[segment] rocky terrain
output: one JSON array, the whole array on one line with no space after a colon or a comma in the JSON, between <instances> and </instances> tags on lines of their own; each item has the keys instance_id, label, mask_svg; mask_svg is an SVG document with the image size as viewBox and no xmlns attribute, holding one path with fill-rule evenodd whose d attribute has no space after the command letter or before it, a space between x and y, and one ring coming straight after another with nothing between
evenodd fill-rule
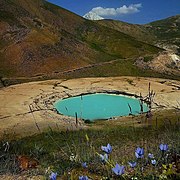
<instances>
[{"instance_id":1,"label":"rocky terrain","mask_svg":"<svg viewBox=\"0 0 180 180\"><path fill-rule=\"evenodd\" d=\"M156 39L155 44L160 47L164 48L164 49L173 51L178 54L180 54L180 15L176 15L163 20L156 21L148 24L144 26L149 32L153 33L156 37Z\"/></svg>"},{"instance_id":2,"label":"rocky terrain","mask_svg":"<svg viewBox=\"0 0 180 180\"><path fill-rule=\"evenodd\" d=\"M180 57L177 55L172 51L164 51L154 58L153 58L150 60L145 61L147 60L145 58L141 58L137 59L136 64L139 67L143 69L151 69L157 72L159 72L163 74L168 74L174 76L180 76Z\"/></svg>"},{"instance_id":3,"label":"rocky terrain","mask_svg":"<svg viewBox=\"0 0 180 180\"><path fill-rule=\"evenodd\" d=\"M115 77L113 78L109 77L107 78L88 78L68 80L61 79L57 80L52 80L37 82L26 83L12 86L0 89L0 137L11 135L15 138L16 137L30 135L43 132L51 128L56 130L77 129L75 118L72 118L57 114L53 107L53 103L57 100L62 98L88 93L104 92L125 94L138 97L140 94L144 97L148 95L148 87L149 81L151 84L151 88L156 94L154 98L152 109L156 111L166 109L178 108L179 104L179 95L180 85L179 81L170 80L153 78L146 78L124 77ZM86 127L81 119L79 121L78 128ZM117 122L121 122L121 118Z\"/></svg>"}]
</instances>

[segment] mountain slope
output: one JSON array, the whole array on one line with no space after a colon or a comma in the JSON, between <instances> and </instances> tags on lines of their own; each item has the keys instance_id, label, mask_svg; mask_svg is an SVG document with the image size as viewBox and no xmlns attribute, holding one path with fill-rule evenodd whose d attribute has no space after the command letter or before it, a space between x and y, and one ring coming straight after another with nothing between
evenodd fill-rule
<instances>
[{"instance_id":1,"label":"mountain slope","mask_svg":"<svg viewBox=\"0 0 180 180\"><path fill-rule=\"evenodd\" d=\"M102 25L113 29L126 34L131 36L135 38L140 41L144 42L153 43L153 41L157 38L155 38L154 34L148 31L147 30L144 26L136 24L132 24L116 20L106 19L104 20L98 21L98 23Z\"/></svg>"},{"instance_id":2,"label":"mountain slope","mask_svg":"<svg viewBox=\"0 0 180 180\"><path fill-rule=\"evenodd\" d=\"M91 65L117 59L122 59L130 65L135 69L134 62L140 56L152 56L162 50L146 43L141 42L130 36L112 29L82 18L64 9L42 0L1 0L0 3L0 74L1 77L21 77L19 76L29 77L41 75L51 78L51 74L57 74L58 78L64 72L74 69L82 68ZM111 72L113 68L106 69L106 71L102 70L102 73L98 74L100 76L104 76L108 74L115 75L122 75L121 66L121 60L117 72ZM136 73L127 68L126 74L131 75L135 75ZM91 76L97 76L98 70L93 70ZM83 77L89 76L88 72L84 72ZM139 69L139 75L143 75L143 72ZM115 63L113 67L118 66ZM70 77L74 77L73 73ZM150 72L149 75L154 74Z\"/></svg>"},{"instance_id":3,"label":"mountain slope","mask_svg":"<svg viewBox=\"0 0 180 180\"><path fill-rule=\"evenodd\" d=\"M180 54L180 19L180 15L175 15L177 16L174 16L161 20L150 23L144 26L149 32L155 35L157 39L157 43L163 47L167 46L167 48L177 49L179 54Z\"/></svg>"},{"instance_id":4,"label":"mountain slope","mask_svg":"<svg viewBox=\"0 0 180 180\"><path fill-rule=\"evenodd\" d=\"M125 22L113 20L103 20L97 22L102 25L124 33L129 35L143 42L147 42L151 44L159 46L163 48L173 50L180 54L180 15L176 15L162 20L151 22L153 23L145 24L146 25L130 24Z\"/></svg>"},{"instance_id":5,"label":"mountain slope","mask_svg":"<svg viewBox=\"0 0 180 180\"><path fill-rule=\"evenodd\" d=\"M77 66L76 63L81 64L85 64L84 59L80 57L78 62L73 62L72 60L76 55L80 55L79 51L80 48L84 48L84 51L88 51L88 47L81 42L76 39L76 37L68 33L73 32L76 27L83 22L83 19L75 16L71 13L61 8L55 6L51 4L44 1L38 0L29 1L17 0L13 1L9 0L0 2L1 12L0 11L1 17L1 26L5 28L0 31L2 41L0 46L1 48L1 71L8 75L16 76L32 75L37 72L38 73L45 73L58 68L62 69L62 70L71 64L72 67ZM91 57L92 52L89 49L89 56ZM68 24L63 21L68 22ZM71 24L71 26L67 25ZM79 48L75 47L79 46Z\"/></svg>"}]
</instances>

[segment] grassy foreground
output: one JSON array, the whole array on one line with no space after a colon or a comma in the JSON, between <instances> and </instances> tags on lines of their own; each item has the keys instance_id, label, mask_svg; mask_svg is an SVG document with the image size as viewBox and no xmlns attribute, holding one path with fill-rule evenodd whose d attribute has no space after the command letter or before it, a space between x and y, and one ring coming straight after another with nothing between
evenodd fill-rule
<instances>
[{"instance_id":1,"label":"grassy foreground","mask_svg":"<svg viewBox=\"0 0 180 180\"><path fill-rule=\"evenodd\" d=\"M157 125L157 123L151 123L151 125L142 125L138 127L131 124L129 125L121 125L110 123L106 123L100 128L92 128L97 124L89 125L91 128L84 130L57 132L55 132L50 129L49 131L41 134L9 142L5 140L0 144L0 175L4 174L23 175L30 177L39 175L40 179L49 179L50 174L54 171L58 173L57 179L78 180L80 176L86 176L90 179L134 179L180 179L180 122L178 116L175 115L171 118L166 119ZM125 167L124 173L116 175L112 170L112 169L117 163ZM109 143L112 148L112 152L108 153L108 159L103 159L105 152L102 151L101 146L105 146ZM139 158L135 157L135 151L137 147L144 148L144 152L143 157ZM168 144L168 150L163 151L159 148L159 144ZM133 169L128 162L136 162L137 164ZM148 157L150 153L154 154L152 158ZM154 159L155 164L151 163Z\"/></svg>"}]
</instances>

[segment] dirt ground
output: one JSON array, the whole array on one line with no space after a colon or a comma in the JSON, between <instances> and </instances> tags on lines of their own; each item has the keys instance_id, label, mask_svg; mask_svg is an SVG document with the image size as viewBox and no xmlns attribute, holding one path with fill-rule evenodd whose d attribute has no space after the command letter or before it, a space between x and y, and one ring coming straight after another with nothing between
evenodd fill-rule
<instances>
[{"instance_id":1,"label":"dirt ground","mask_svg":"<svg viewBox=\"0 0 180 180\"><path fill-rule=\"evenodd\" d=\"M76 119L63 116L56 113L53 109L53 103L57 100L61 98L78 95L83 93L87 93L113 91L119 91L123 94L124 93L128 93L134 95L140 95L140 92L145 97L148 93L148 89L149 81L151 84L151 88L155 93L154 101L153 106L154 109L162 108L168 108L168 109L176 107L180 105L180 82L178 81L164 79L154 78L118 77L109 77L105 78L87 78L67 80L62 79L50 80L38 82L33 82L10 86L5 88L0 89L0 138L8 137L8 135L15 137L24 136L28 136L34 134L39 133L52 128L56 130L78 129L85 127L83 122L79 121L80 123L77 129L76 125L75 120Z\"/></svg>"}]
</instances>

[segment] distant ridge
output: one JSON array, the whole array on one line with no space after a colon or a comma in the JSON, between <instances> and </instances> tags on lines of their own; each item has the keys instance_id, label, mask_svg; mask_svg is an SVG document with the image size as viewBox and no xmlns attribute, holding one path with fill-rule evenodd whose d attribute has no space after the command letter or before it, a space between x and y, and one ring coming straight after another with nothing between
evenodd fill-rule
<instances>
[{"instance_id":1,"label":"distant ridge","mask_svg":"<svg viewBox=\"0 0 180 180\"><path fill-rule=\"evenodd\" d=\"M98 21L98 23L105 26L121 32L129 35L132 36L137 39L144 42L147 42L154 45L159 46L165 49L173 50L177 53L180 54L180 15L176 15L168 18L152 22L144 25L132 24L120 21L114 20L104 20Z\"/></svg>"}]
</instances>

